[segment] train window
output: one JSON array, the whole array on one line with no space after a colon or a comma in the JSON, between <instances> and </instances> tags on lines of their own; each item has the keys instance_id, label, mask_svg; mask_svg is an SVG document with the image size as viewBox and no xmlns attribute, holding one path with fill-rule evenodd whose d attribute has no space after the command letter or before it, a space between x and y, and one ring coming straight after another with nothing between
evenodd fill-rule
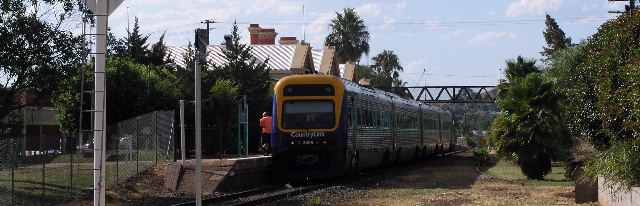
<instances>
[{"instance_id":1,"label":"train window","mask_svg":"<svg viewBox=\"0 0 640 206\"><path fill-rule=\"evenodd\" d=\"M334 102L330 100L293 100L289 101L284 101L281 126L286 129L326 129L333 128L335 124Z\"/></svg>"},{"instance_id":2,"label":"train window","mask_svg":"<svg viewBox=\"0 0 640 206\"><path fill-rule=\"evenodd\" d=\"M285 86L283 93L283 96L333 96L336 94L332 85L324 84L291 84L293 85L289 85Z\"/></svg>"},{"instance_id":3,"label":"train window","mask_svg":"<svg viewBox=\"0 0 640 206\"><path fill-rule=\"evenodd\" d=\"M347 115L342 117L342 118L346 118L346 124L347 128L351 128L352 112L352 107L348 106L346 109L346 111Z\"/></svg>"},{"instance_id":4,"label":"train window","mask_svg":"<svg viewBox=\"0 0 640 206\"><path fill-rule=\"evenodd\" d=\"M357 108L357 124L358 126L362 126L363 124L363 110L361 108Z\"/></svg>"},{"instance_id":5,"label":"train window","mask_svg":"<svg viewBox=\"0 0 640 206\"><path fill-rule=\"evenodd\" d=\"M366 109L364 111L364 126L369 127L370 125L370 110Z\"/></svg>"},{"instance_id":6,"label":"train window","mask_svg":"<svg viewBox=\"0 0 640 206\"><path fill-rule=\"evenodd\" d=\"M372 110L367 110L368 119L367 123L369 124L366 124L370 127L374 126L373 125L373 115Z\"/></svg>"},{"instance_id":7,"label":"train window","mask_svg":"<svg viewBox=\"0 0 640 206\"><path fill-rule=\"evenodd\" d=\"M373 123L373 117L372 112L371 110L367 110L368 119L367 120L367 124L369 127L373 126L372 121Z\"/></svg>"},{"instance_id":8,"label":"train window","mask_svg":"<svg viewBox=\"0 0 640 206\"><path fill-rule=\"evenodd\" d=\"M367 109L363 109L363 124L361 124L365 127L369 126L368 125L368 114L367 116L368 111Z\"/></svg>"},{"instance_id":9,"label":"train window","mask_svg":"<svg viewBox=\"0 0 640 206\"><path fill-rule=\"evenodd\" d=\"M370 126L372 127L376 127L377 125L376 126L376 121L377 117L375 112L377 111L371 110L370 111L370 116L371 114L370 119L371 117L370 122Z\"/></svg>"}]
</instances>

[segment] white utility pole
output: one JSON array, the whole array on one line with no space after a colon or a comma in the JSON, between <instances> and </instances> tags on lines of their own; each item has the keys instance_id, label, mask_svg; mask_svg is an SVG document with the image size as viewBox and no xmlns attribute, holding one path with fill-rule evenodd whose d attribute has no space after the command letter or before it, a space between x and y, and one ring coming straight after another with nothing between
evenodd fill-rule
<instances>
[{"instance_id":1,"label":"white utility pole","mask_svg":"<svg viewBox=\"0 0 640 206\"><path fill-rule=\"evenodd\" d=\"M93 202L94 206L105 206L105 167L106 131L105 132L106 124L106 83L105 73L106 61L106 35L100 35L107 33L108 17L108 0L98 0L96 6L96 40L94 82L94 101L95 109L93 133L94 133L94 165L93 169L94 177L94 198Z\"/></svg>"},{"instance_id":2,"label":"white utility pole","mask_svg":"<svg viewBox=\"0 0 640 206\"><path fill-rule=\"evenodd\" d=\"M84 4L93 12L96 24L96 33L94 35L96 39L95 57L94 82L94 109L92 110L94 118L93 132L94 136L94 162L93 166L94 180L94 184L93 189L94 193L93 206L105 206L105 169L106 147L106 80L105 76L107 37L108 17L124 0L85 0Z\"/></svg>"},{"instance_id":3,"label":"white utility pole","mask_svg":"<svg viewBox=\"0 0 640 206\"><path fill-rule=\"evenodd\" d=\"M196 158L196 175L195 179L196 193L196 206L202 206L202 193L201 170L201 78L199 60L196 60L195 67L195 136Z\"/></svg>"},{"instance_id":4,"label":"white utility pole","mask_svg":"<svg viewBox=\"0 0 640 206\"><path fill-rule=\"evenodd\" d=\"M208 44L208 35L209 31L204 29L196 29L195 41L196 49L195 74L195 118L195 136L196 158L196 175L195 179L196 195L196 206L202 206L202 192L201 169L201 106L202 102L201 93L201 63L205 62L206 52L206 47Z\"/></svg>"}]
</instances>

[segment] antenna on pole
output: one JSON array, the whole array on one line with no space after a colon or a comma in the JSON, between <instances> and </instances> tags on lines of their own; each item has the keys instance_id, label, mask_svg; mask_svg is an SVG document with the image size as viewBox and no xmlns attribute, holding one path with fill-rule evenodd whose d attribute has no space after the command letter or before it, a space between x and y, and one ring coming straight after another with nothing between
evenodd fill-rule
<instances>
[{"instance_id":1,"label":"antenna on pole","mask_svg":"<svg viewBox=\"0 0 640 206\"><path fill-rule=\"evenodd\" d=\"M302 4L302 8L303 20L303 41L306 41L306 21L305 10L305 6L306 5Z\"/></svg>"},{"instance_id":2,"label":"antenna on pole","mask_svg":"<svg viewBox=\"0 0 640 206\"><path fill-rule=\"evenodd\" d=\"M629 5L625 5L625 11L610 11L607 13L625 13L630 11L636 8L636 4L635 6L636 0L608 0L609 2L613 2L628 1L629 3Z\"/></svg>"},{"instance_id":3,"label":"antenna on pole","mask_svg":"<svg viewBox=\"0 0 640 206\"><path fill-rule=\"evenodd\" d=\"M207 27L206 28L208 32L210 29L210 24L219 23L212 19L208 19L203 21L200 23L206 24Z\"/></svg>"},{"instance_id":4,"label":"antenna on pole","mask_svg":"<svg viewBox=\"0 0 640 206\"><path fill-rule=\"evenodd\" d=\"M417 82L416 81L416 85L419 85L421 83L423 76L424 78L424 86L427 86L427 79L426 66L423 70L423 72L420 76Z\"/></svg>"},{"instance_id":5,"label":"antenna on pole","mask_svg":"<svg viewBox=\"0 0 640 206\"><path fill-rule=\"evenodd\" d=\"M214 28L210 28L210 24L219 23L212 19L208 19L201 22L202 23L206 24L206 32L207 30L206 35L207 35L206 40L206 45L210 44L209 43L209 38L210 30L212 29L216 29Z\"/></svg>"}]
</instances>

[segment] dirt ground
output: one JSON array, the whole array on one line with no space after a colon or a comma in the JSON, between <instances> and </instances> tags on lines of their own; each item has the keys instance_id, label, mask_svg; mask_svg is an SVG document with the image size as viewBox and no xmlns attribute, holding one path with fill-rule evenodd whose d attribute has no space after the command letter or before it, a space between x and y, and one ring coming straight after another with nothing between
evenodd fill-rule
<instances>
[{"instance_id":1,"label":"dirt ground","mask_svg":"<svg viewBox=\"0 0 640 206\"><path fill-rule=\"evenodd\" d=\"M574 205L573 181L565 180L551 179L543 181L522 180L497 177L493 175L477 173L473 159L467 154L436 159L430 159L410 167L395 171L390 174L357 182L352 184L330 188L300 196L289 200L272 203L268 205L440 205L444 206L455 205ZM500 167L506 167L511 170L518 166L507 164L499 164ZM502 168L497 171L505 170Z\"/></svg>"},{"instance_id":2,"label":"dirt ground","mask_svg":"<svg viewBox=\"0 0 640 206\"><path fill-rule=\"evenodd\" d=\"M285 200L271 203L266 205L437 205L447 206L453 205L574 205L573 182L562 178L562 171L553 171L545 181L525 180L515 165L509 163L501 162L489 168L485 168L482 173L477 172L475 164L469 153L441 158L433 158L416 163L410 166L399 168L387 174L370 178L346 185L334 187ZM174 194L164 187L163 176L167 166L159 166L150 169L133 177L121 184L108 187L107 200L107 205L168 205L193 200L186 195ZM87 194L85 198L65 205L91 205L91 194Z\"/></svg>"},{"instance_id":3,"label":"dirt ground","mask_svg":"<svg viewBox=\"0 0 640 206\"><path fill-rule=\"evenodd\" d=\"M106 193L106 201L107 205L121 206L130 205L134 205L138 206L143 205L169 205L191 201L194 199L182 194L176 194L164 187L164 175L168 165L160 165L155 167L152 167L128 179L122 183L116 185L108 186ZM92 205L92 201L93 193L89 194L85 194L80 199L64 204L69 206L74 205Z\"/></svg>"}]
</instances>

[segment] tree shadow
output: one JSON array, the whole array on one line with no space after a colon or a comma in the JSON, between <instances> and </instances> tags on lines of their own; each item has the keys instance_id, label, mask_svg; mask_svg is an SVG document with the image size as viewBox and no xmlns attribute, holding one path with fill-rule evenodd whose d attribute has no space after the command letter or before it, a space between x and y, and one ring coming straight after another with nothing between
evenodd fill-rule
<instances>
[{"instance_id":1,"label":"tree shadow","mask_svg":"<svg viewBox=\"0 0 640 206\"><path fill-rule=\"evenodd\" d=\"M462 155L453 155L455 156L437 157L433 157L423 161L419 161L409 166L400 168L386 175L374 178L370 178L356 185L356 187L376 187L402 189L463 189L470 188L481 175L477 170L477 164L473 157ZM482 167L486 169L496 164L494 163Z\"/></svg>"},{"instance_id":2,"label":"tree shadow","mask_svg":"<svg viewBox=\"0 0 640 206\"><path fill-rule=\"evenodd\" d=\"M0 187L0 194L4 194L0 199L0 205L53 205L65 202L67 200L71 199L70 193L68 195L68 190L60 192L61 191L52 190L45 187L45 196L38 192L34 192L34 190L40 191L41 188L19 187L21 188L16 187L12 192L11 189L12 188Z\"/></svg>"},{"instance_id":3,"label":"tree shadow","mask_svg":"<svg viewBox=\"0 0 640 206\"><path fill-rule=\"evenodd\" d=\"M21 188L22 189L41 189L43 184L45 186L45 190L51 191L64 192L68 191L69 189L69 185L61 185L48 183L47 184L46 179L44 183L40 181L25 180L16 179L14 182L16 186L14 187L17 189ZM8 180L0 180L0 182L10 182L11 180L6 179ZM30 187L24 185L36 185L32 187ZM6 185L10 185L10 183L5 183Z\"/></svg>"}]
</instances>

